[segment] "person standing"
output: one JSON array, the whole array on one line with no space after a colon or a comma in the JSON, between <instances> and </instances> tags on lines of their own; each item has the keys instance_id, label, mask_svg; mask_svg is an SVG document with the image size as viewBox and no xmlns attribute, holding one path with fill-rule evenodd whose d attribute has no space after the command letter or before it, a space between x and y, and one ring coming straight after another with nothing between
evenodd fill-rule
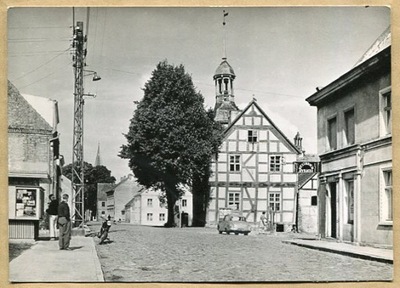
<instances>
[{"instance_id":1,"label":"person standing","mask_svg":"<svg viewBox=\"0 0 400 288\"><path fill-rule=\"evenodd\" d=\"M57 219L58 217L58 202L53 194L50 194L49 197L50 200L48 208L46 211L48 213L49 217L49 226L50 236L50 240L55 240L56 238Z\"/></svg>"},{"instance_id":2,"label":"person standing","mask_svg":"<svg viewBox=\"0 0 400 288\"><path fill-rule=\"evenodd\" d=\"M71 250L69 247L71 236L71 231L70 210L67 202L69 197L68 194L63 194L62 198L62 202L59 204L58 209L58 214L59 236L59 249L62 250Z\"/></svg>"}]
</instances>

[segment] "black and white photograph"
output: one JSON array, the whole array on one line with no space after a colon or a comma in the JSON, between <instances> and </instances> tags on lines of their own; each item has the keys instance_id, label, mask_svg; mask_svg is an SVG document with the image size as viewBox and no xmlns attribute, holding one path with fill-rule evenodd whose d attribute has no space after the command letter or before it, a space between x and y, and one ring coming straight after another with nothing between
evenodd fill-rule
<instances>
[{"instance_id":1,"label":"black and white photograph","mask_svg":"<svg viewBox=\"0 0 400 288\"><path fill-rule=\"evenodd\" d=\"M7 12L7 23L8 195L8 249L8 283L206 283L223 284L250 283L379 282L385 284L393 282L394 211L392 165L392 80L392 43L391 6L295 6L109 7L10 7Z\"/></svg>"}]
</instances>

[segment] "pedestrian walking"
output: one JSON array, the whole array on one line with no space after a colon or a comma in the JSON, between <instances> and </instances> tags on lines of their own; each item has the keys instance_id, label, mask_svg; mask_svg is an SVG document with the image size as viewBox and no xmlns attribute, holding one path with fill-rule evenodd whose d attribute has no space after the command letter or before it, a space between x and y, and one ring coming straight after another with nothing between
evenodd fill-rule
<instances>
[{"instance_id":1,"label":"pedestrian walking","mask_svg":"<svg viewBox=\"0 0 400 288\"><path fill-rule=\"evenodd\" d=\"M59 204L58 209L58 215L59 237L59 249L62 250L71 250L69 247L71 236L71 231L70 210L67 202L69 197L68 194L63 194L62 198L62 202Z\"/></svg>"},{"instance_id":2,"label":"pedestrian walking","mask_svg":"<svg viewBox=\"0 0 400 288\"><path fill-rule=\"evenodd\" d=\"M50 194L49 197L50 200L48 208L46 211L49 217L49 224L50 240L55 240L56 238L57 221L58 215L58 202L53 194Z\"/></svg>"},{"instance_id":3,"label":"pedestrian walking","mask_svg":"<svg viewBox=\"0 0 400 288\"><path fill-rule=\"evenodd\" d=\"M260 226L262 230L265 231L267 228L267 223L268 225L267 220L266 213L267 212L263 211L261 217L260 215L260 219L259 228Z\"/></svg>"}]
</instances>

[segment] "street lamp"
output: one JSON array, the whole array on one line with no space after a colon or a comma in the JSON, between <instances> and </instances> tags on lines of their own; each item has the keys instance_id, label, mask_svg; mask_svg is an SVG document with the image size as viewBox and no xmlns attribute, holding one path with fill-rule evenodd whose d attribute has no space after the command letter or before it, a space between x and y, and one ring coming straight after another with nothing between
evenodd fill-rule
<instances>
[{"instance_id":1,"label":"street lamp","mask_svg":"<svg viewBox=\"0 0 400 288\"><path fill-rule=\"evenodd\" d=\"M97 81L101 80L101 78L97 73L97 72L90 70L84 70L84 72L90 72L86 74L83 76L88 76L93 75L93 77L92 81Z\"/></svg>"}]
</instances>

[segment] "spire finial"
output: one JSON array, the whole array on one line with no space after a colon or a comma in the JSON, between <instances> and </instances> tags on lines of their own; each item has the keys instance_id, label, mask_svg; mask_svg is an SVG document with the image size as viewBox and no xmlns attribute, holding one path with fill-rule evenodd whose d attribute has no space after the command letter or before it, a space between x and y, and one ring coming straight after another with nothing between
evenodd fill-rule
<instances>
[{"instance_id":1,"label":"spire finial","mask_svg":"<svg viewBox=\"0 0 400 288\"><path fill-rule=\"evenodd\" d=\"M221 59L225 60L227 59L226 52L226 33L225 26L226 24L225 17L229 15L229 13L224 10L223 11L223 28L224 32L223 30L224 37L223 42L224 40L223 45L224 46L223 49L224 49L223 52L223 58Z\"/></svg>"}]
</instances>

